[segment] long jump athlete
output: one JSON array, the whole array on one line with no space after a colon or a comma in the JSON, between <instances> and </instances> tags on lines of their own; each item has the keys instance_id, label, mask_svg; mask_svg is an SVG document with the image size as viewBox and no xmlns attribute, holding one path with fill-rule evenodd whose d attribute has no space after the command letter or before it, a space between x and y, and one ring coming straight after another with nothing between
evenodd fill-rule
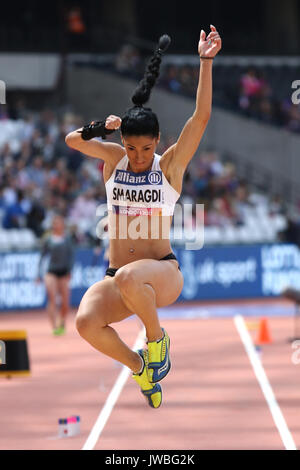
<instances>
[{"instance_id":1,"label":"long jump athlete","mask_svg":"<svg viewBox=\"0 0 300 470\"><path fill-rule=\"evenodd\" d=\"M221 48L221 38L213 25L208 35L201 29L198 51L200 58L200 68L195 109L193 114L186 123L177 141L160 156L155 153L160 137L157 115L149 108L144 106L159 75L159 70L163 53L169 45L170 39L167 35L161 37L157 48L147 66L144 76L132 97L133 107L128 110L122 118L112 115L102 121L96 121L65 136L67 145L89 156L104 160L104 180L106 188L109 223L109 265L104 279L91 286L84 295L79 306L76 323L79 334L96 349L130 368L136 381L151 407L158 408L162 400L162 390L159 383L170 371L170 340L166 330L161 327L156 308L167 306L175 302L183 289L183 277L177 260L172 251L169 237L165 236L166 223L169 232L176 201L181 195L183 177L187 166L197 149L210 117L212 98L212 66L214 58ZM144 323L147 339L147 349L133 351L123 342L111 325L135 314ZM122 145L98 140L93 137L105 139L106 135L120 128ZM158 229L153 237L153 225ZM137 236L137 225L141 228Z\"/></svg>"}]
</instances>

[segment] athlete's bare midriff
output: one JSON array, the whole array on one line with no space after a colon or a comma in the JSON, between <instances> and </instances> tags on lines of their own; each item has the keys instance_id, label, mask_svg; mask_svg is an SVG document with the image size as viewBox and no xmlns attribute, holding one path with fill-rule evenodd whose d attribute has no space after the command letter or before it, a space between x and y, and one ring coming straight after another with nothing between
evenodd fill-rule
<instances>
[{"instance_id":1,"label":"athlete's bare midriff","mask_svg":"<svg viewBox=\"0 0 300 470\"><path fill-rule=\"evenodd\" d=\"M109 253L110 267L118 268L130 262L145 258L158 260L169 254L172 250L169 237L169 230L171 217L167 216L138 216L132 217L109 214L109 234L110 238Z\"/></svg>"}]
</instances>

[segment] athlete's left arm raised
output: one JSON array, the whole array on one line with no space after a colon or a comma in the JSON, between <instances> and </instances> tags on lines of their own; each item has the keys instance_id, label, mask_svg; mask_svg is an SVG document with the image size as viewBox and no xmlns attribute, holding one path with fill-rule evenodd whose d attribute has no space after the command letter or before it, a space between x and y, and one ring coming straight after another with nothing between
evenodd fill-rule
<instances>
[{"instance_id":1,"label":"athlete's left arm raised","mask_svg":"<svg viewBox=\"0 0 300 470\"><path fill-rule=\"evenodd\" d=\"M195 153L198 147L208 122L210 118L212 101L212 66L213 62L212 58L218 53L221 48L221 39L215 27L211 25L211 31L206 38L205 32L201 29L198 51L200 58L200 68L195 110L191 118L188 119L176 143L166 151L166 154L172 154L169 163L169 168L173 167L179 170L184 171Z\"/></svg>"}]
</instances>

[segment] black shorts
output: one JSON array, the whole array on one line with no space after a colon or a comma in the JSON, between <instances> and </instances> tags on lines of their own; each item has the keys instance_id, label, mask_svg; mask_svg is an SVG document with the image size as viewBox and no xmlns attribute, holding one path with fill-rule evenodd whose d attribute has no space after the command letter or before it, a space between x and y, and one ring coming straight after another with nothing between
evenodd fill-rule
<instances>
[{"instance_id":1,"label":"black shorts","mask_svg":"<svg viewBox=\"0 0 300 470\"><path fill-rule=\"evenodd\" d=\"M114 277L116 273L119 268L115 268L107 267L105 275L107 276ZM178 262L178 261L174 253L171 253L169 254L159 260L168 260L173 259L177 261ZM179 262L178 265L178 269L180 270Z\"/></svg>"},{"instance_id":2,"label":"black shorts","mask_svg":"<svg viewBox=\"0 0 300 470\"><path fill-rule=\"evenodd\" d=\"M70 273L69 269L64 269L58 270L59 269L55 270L49 270L48 273L51 274L55 275L57 277L63 277L70 274Z\"/></svg>"}]
</instances>

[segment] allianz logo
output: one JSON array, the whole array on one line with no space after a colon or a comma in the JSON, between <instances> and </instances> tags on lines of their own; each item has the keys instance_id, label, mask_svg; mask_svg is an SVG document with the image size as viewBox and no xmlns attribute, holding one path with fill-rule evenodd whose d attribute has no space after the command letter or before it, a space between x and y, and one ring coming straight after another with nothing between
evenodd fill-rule
<instances>
[{"instance_id":1,"label":"allianz logo","mask_svg":"<svg viewBox=\"0 0 300 470\"><path fill-rule=\"evenodd\" d=\"M134 173L123 170L117 170L114 181L117 183L122 183L136 185L148 185L146 184L157 185L162 184L162 171L150 171L146 173L134 175Z\"/></svg>"}]
</instances>

